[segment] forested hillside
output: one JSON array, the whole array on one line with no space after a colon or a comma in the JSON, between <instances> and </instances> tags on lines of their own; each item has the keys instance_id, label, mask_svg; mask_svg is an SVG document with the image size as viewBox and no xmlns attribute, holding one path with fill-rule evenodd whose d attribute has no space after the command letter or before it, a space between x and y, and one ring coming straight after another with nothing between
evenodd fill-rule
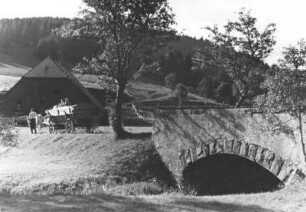
<instances>
[{"instance_id":1,"label":"forested hillside","mask_svg":"<svg viewBox=\"0 0 306 212\"><path fill-rule=\"evenodd\" d=\"M80 39L70 38L62 38L57 35L56 31L62 26L71 21L66 18L59 18L43 17L41 18L28 18L4 19L0 20L0 61L8 63L16 63L27 66L32 67L38 64L45 57L50 56L69 67L72 67L80 61L84 55L95 53L94 46L90 41L79 38Z\"/></svg>"},{"instance_id":2,"label":"forested hillside","mask_svg":"<svg viewBox=\"0 0 306 212\"><path fill-rule=\"evenodd\" d=\"M72 21L66 18L61 18L41 17L43 18L5 19L0 20L0 62L10 64L17 64L30 67L33 67L46 57L49 56L58 62L70 69L80 62L84 56L91 57L97 54L99 50L95 40L76 37L72 37L64 38L58 35L60 27ZM233 83L225 70L217 65L209 63L198 65L195 61L195 55L198 50L204 51L207 55L211 54L211 49L212 43L204 39L197 39L186 36L176 36L168 43L166 47L157 53L149 63L154 63L158 62L159 66L153 73L147 73L142 79L142 81L163 85L173 89L177 83L181 83L186 86L188 86L190 91L207 98L214 99L222 103L231 104L235 104L235 90L233 90ZM255 92L260 93L259 83L254 83L255 87Z\"/></svg>"},{"instance_id":3,"label":"forested hillside","mask_svg":"<svg viewBox=\"0 0 306 212\"><path fill-rule=\"evenodd\" d=\"M53 29L60 27L66 22L69 22L69 19L61 18L57 18L46 17L42 18L25 18L19 19L21 18L11 19L4 19L0 20L0 34L1 36L0 41L2 45L6 44L9 45L13 43L23 46L23 47L35 44L37 44L40 39L46 36L50 35Z\"/></svg>"},{"instance_id":4,"label":"forested hillside","mask_svg":"<svg viewBox=\"0 0 306 212\"><path fill-rule=\"evenodd\" d=\"M195 54L199 49L207 53L207 55L212 54L211 49L212 44L210 41L203 39L197 39L186 36L182 36L174 41L170 42L164 53L160 55L159 60L160 67L159 72L164 85L173 89L177 83L181 83L189 88L189 91L209 99L213 99L226 104L234 104L235 100L233 87L232 85L232 81L225 70L216 64L207 63L205 64L198 64L195 58Z\"/></svg>"}]
</instances>

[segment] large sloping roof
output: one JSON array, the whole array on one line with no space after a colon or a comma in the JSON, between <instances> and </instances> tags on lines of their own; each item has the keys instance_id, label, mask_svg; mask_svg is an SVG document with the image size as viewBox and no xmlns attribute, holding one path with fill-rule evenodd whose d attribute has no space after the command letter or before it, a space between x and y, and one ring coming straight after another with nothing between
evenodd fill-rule
<instances>
[{"instance_id":1,"label":"large sloping roof","mask_svg":"<svg viewBox=\"0 0 306 212\"><path fill-rule=\"evenodd\" d=\"M69 72L64 69L57 64L49 57L45 58L40 64L35 67L23 76L22 78L70 78L74 76Z\"/></svg>"},{"instance_id":2,"label":"large sloping roof","mask_svg":"<svg viewBox=\"0 0 306 212\"><path fill-rule=\"evenodd\" d=\"M54 79L59 78L57 79L63 78L71 80L72 83L81 90L81 92L89 98L91 102L101 110L103 110L103 107L100 102L95 99L89 92L79 81L79 80L74 77L73 74L53 61L50 57L47 57L47 58L40 63L40 64L35 67L22 77L23 78L27 78L27 79L31 78L35 79L36 78L47 78Z\"/></svg>"}]
</instances>

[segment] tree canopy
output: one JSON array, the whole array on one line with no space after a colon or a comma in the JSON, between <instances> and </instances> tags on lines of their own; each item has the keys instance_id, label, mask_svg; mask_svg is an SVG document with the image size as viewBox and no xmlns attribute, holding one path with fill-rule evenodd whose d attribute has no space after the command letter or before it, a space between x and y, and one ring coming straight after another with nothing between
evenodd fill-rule
<instances>
[{"instance_id":1,"label":"tree canopy","mask_svg":"<svg viewBox=\"0 0 306 212\"><path fill-rule=\"evenodd\" d=\"M298 69L304 66L306 62L306 43L302 38L297 44L297 46L293 46L285 47L283 53L283 58L279 60L280 65L282 68L293 69Z\"/></svg>"},{"instance_id":2,"label":"tree canopy","mask_svg":"<svg viewBox=\"0 0 306 212\"><path fill-rule=\"evenodd\" d=\"M305 57L303 52L305 48L305 44L303 40L298 43L299 47L290 46L286 48L283 54L283 58L280 60L281 64L281 68L274 67L273 71L267 76L262 86L266 92L263 94L256 97L255 100L254 108L269 115L276 113L288 113L294 117L298 118L299 124L299 130L301 137L300 141L302 152L306 161L306 151L303 136L303 120L302 116L305 111L306 75L305 71L299 69L299 67L304 65L305 61Z\"/></svg>"},{"instance_id":3,"label":"tree canopy","mask_svg":"<svg viewBox=\"0 0 306 212\"><path fill-rule=\"evenodd\" d=\"M95 74L106 74L114 78L118 85L117 96L111 111L110 121L116 137L121 137L126 134L122 128L121 110L123 93L129 78L136 72L149 54L158 50L157 45L159 45L162 37L169 34L171 31L170 27L174 22L174 15L166 0L83 0L88 7L83 13L84 17L80 20L76 20L63 30L63 35L84 37L84 36L96 39L101 51L96 57L85 59L85 66L88 68L80 69Z\"/></svg>"},{"instance_id":4,"label":"tree canopy","mask_svg":"<svg viewBox=\"0 0 306 212\"><path fill-rule=\"evenodd\" d=\"M259 87L260 83L263 79L265 72L268 68L264 63L264 59L271 53L276 42L274 37L275 29L276 31L275 24L268 24L264 30L261 33L256 26L257 19L243 9L239 13L238 21L229 21L224 27L224 32L221 32L217 26L207 28L211 33L212 40L213 44L207 52L199 50L196 55L196 58L204 64L212 64L224 68L228 74L232 81L236 99L236 107L240 106L245 99L250 99L257 95L260 89Z\"/></svg>"}]
</instances>

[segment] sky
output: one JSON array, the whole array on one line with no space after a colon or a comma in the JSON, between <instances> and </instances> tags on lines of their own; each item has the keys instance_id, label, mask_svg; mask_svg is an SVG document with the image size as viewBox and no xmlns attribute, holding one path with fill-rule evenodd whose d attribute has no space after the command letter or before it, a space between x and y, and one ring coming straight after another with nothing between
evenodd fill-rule
<instances>
[{"instance_id":1,"label":"sky","mask_svg":"<svg viewBox=\"0 0 306 212\"><path fill-rule=\"evenodd\" d=\"M82 6L82 0L0 0L0 18L4 18L27 17L42 17L46 16L61 17L67 17L71 18L77 16L81 6Z\"/></svg>"},{"instance_id":2,"label":"sky","mask_svg":"<svg viewBox=\"0 0 306 212\"><path fill-rule=\"evenodd\" d=\"M220 27L224 26L228 20L236 20L238 16L238 12L243 7L251 11L251 15L257 18L257 27L262 30L270 23L275 23L277 31L275 35L277 43L271 55L267 58L267 62L271 64L276 62L282 55L283 47L296 44L300 39L305 38L306 40L306 29L305 25L306 15L305 11L306 5L306 0L188 0L188 5L186 0L170 0L173 10L176 14L176 20L178 24L177 28L184 33L193 36L206 38L208 35L208 31L202 28L206 26L214 26L215 24Z\"/></svg>"},{"instance_id":3,"label":"sky","mask_svg":"<svg viewBox=\"0 0 306 212\"><path fill-rule=\"evenodd\" d=\"M234 20L238 17L237 12L243 7L251 11L251 14L258 19L258 28L263 29L267 24L272 23L276 24L277 31L275 35L277 42L275 49L266 61L271 64L275 62L280 58L283 47L291 45L296 45L297 41L306 37L306 28L304 24L306 17L305 7L306 5L306 0L169 0L175 14L177 24L175 27L178 31L193 37L202 38L207 38L208 32L202 27L217 25L221 27L229 20ZM60 17L67 17L71 18L77 16L81 7L84 7L81 0L0 0L0 18L29 17L55 16Z\"/></svg>"}]
</instances>

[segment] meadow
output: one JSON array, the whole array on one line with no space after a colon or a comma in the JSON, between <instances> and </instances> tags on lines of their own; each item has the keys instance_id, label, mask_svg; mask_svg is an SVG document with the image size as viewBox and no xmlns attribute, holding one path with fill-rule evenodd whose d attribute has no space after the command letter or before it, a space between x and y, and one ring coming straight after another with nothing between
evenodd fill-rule
<instances>
[{"instance_id":1,"label":"meadow","mask_svg":"<svg viewBox=\"0 0 306 212\"><path fill-rule=\"evenodd\" d=\"M99 134L86 134L81 129L75 134L58 133L50 135L45 127L41 134L31 135L27 127L18 127L19 135L17 147L11 148L0 147L0 189L1 193L0 200L0 206L3 211L215 211L252 211L277 212L281 211L302 212L306 211L306 183L296 183L278 191L265 193L210 196L194 196L190 194L183 194L173 187L167 187L162 183L168 180L162 165L159 160L150 138L138 140L132 139L113 141L109 127L99 127ZM126 129L133 132L150 132L151 128L134 128Z\"/></svg>"},{"instance_id":2,"label":"meadow","mask_svg":"<svg viewBox=\"0 0 306 212\"><path fill-rule=\"evenodd\" d=\"M2 91L6 91L8 90L15 84L19 81L20 77L11 76L1 75L0 75L0 92Z\"/></svg>"}]
</instances>

